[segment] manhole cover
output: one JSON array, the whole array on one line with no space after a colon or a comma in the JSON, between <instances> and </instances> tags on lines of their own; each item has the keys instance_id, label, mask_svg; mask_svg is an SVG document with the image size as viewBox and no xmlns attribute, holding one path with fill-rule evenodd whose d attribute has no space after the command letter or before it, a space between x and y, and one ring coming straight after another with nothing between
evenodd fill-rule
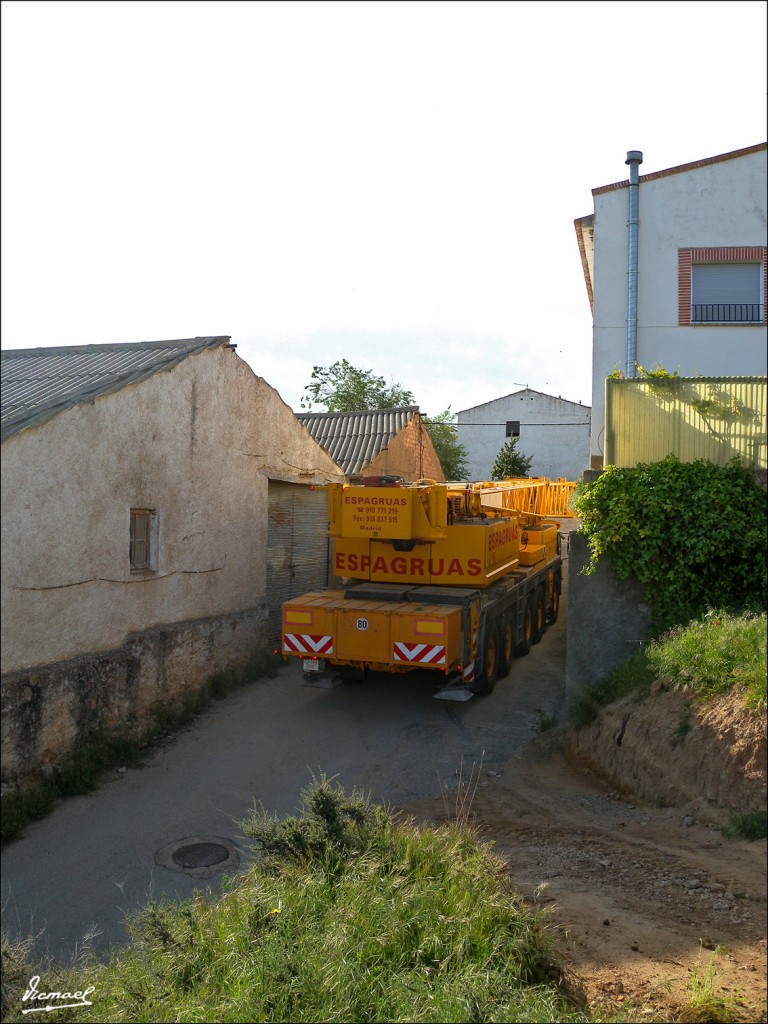
<instances>
[{"instance_id":1,"label":"manhole cover","mask_svg":"<svg viewBox=\"0 0 768 1024\"><path fill-rule=\"evenodd\" d=\"M172 858L181 868L192 869L216 865L227 859L230 855L230 851L225 847L216 843L203 842L183 846L173 852Z\"/></svg>"},{"instance_id":2,"label":"manhole cover","mask_svg":"<svg viewBox=\"0 0 768 1024\"><path fill-rule=\"evenodd\" d=\"M179 871L200 879L208 879L222 871L228 872L237 869L240 859L236 844L226 838L214 835L198 834L171 842L155 853L154 858L158 865L175 871Z\"/></svg>"}]
</instances>

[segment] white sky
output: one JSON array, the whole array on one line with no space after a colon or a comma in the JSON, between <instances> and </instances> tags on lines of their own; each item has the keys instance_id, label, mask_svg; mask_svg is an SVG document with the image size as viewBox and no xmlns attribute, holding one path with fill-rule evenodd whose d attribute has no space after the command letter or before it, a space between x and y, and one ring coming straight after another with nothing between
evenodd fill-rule
<instances>
[{"instance_id":1,"label":"white sky","mask_svg":"<svg viewBox=\"0 0 768 1024\"><path fill-rule=\"evenodd\" d=\"M756 2L391 2L87 2L3 0L2 17L2 347L11 348L231 335L239 353L297 412L313 367L344 359L410 389L426 415L487 402L526 386L575 401L591 402L591 319L573 221L593 211L591 188L627 178L626 151L642 149L644 174L759 143L766 139L766 5Z\"/></svg>"}]
</instances>

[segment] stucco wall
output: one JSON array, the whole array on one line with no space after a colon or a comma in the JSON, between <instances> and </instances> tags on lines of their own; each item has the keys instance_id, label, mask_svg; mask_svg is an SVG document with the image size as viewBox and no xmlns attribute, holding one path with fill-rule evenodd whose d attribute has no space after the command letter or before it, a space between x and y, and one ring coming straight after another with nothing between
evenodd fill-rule
<instances>
[{"instance_id":1,"label":"stucco wall","mask_svg":"<svg viewBox=\"0 0 768 1024\"><path fill-rule=\"evenodd\" d=\"M343 479L341 470L311 437L277 393L229 348L222 346L192 355L171 370L69 410L7 439L2 448L2 563L3 779L13 778L59 760L95 730L132 729L156 705L197 690L215 670L240 666L267 650L266 564L269 478L309 484ZM132 572L129 563L130 508L154 509L159 517L157 570Z\"/></svg>"},{"instance_id":2,"label":"stucco wall","mask_svg":"<svg viewBox=\"0 0 768 1024\"><path fill-rule=\"evenodd\" d=\"M765 246L766 225L766 151L762 151L639 182L637 362L649 369L660 364L671 372L678 370L681 376L735 376L766 375L766 327L759 325L712 325L678 326L678 249L692 247ZM629 188L625 187L595 194L594 242L593 419L592 456L601 456L605 405L605 378L616 369L626 372L627 352L627 264Z\"/></svg>"},{"instance_id":3,"label":"stucco wall","mask_svg":"<svg viewBox=\"0 0 768 1024\"><path fill-rule=\"evenodd\" d=\"M458 438L468 451L468 478L475 480L490 479L492 469L500 449L507 441L505 429L507 420L521 423L517 451L533 460L529 475L579 480L589 461L590 407L527 389L458 413Z\"/></svg>"},{"instance_id":4,"label":"stucco wall","mask_svg":"<svg viewBox=\"0 0 768 1024\"><path fill-rule=\"evenodd\" d=\"M192 355L171 371L65 411L44 424L24 430L4 442L2 453L2 672L14 671L119 647L128 634L151 626L233 613L258 606L266 596L267 476L317 483L338 477L338 468L307 433L275 391L226 346ZM130 508L156 509L160 523L157 572L132 572L129 565Z\"/></svg>"}]
</instances>

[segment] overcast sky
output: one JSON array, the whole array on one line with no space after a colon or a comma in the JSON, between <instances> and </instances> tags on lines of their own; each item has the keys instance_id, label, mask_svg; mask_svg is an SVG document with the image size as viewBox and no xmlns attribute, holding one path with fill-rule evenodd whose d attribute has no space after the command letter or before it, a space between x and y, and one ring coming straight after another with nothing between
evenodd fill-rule
<instances>
[{"instance_id":1,"label":"overcast sky","mask_svg":"<svg viewBox=\"0 0 768 1024\"><path fill-rule=\"evenodd\" d=\"M594 211L590 189L627 178L626 151L643 150L643 174L756 144L766 139L766 4L756 2L349 2L45 2L3 0L2 15L2 347L11 348L155 340L230 334L239 354L298 411L314 365L328 366L342 358L410 389L426 415L491 401L525 386L576 401L591 403L591 319L573 221Z\"/></svg>"}]
</instances>

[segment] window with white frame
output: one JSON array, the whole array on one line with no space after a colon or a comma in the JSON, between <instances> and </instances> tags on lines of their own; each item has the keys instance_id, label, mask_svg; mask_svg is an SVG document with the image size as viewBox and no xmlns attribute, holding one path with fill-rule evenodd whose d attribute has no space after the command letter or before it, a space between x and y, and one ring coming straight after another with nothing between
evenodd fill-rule
<instances>
[{"instance_id":1,"label":"window with white frame","mask_svg":"<svg viewBox=\"0 0 768 1024\"><path fill-rule=\"evenodd\" d=\"M133 508L130 512L130 528L129 561L131 570L157 570L158 535L158 516L156 510Z\"/></svg>"}]
</instances>

